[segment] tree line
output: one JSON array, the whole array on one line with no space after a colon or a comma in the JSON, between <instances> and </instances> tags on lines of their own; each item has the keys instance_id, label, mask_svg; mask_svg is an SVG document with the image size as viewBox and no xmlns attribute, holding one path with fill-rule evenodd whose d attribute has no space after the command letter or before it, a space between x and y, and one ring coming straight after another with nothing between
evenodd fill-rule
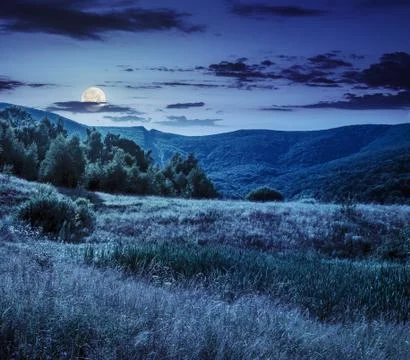
<instances>
[{"instance_id":1,"label":"tree line","mask_svg":"<svg viewBox=\"0 0 410 360\"><path fill-rule=\"evenodd\" d=\"M93 191L101 191L148 195L174 196L189 198L213 198L218 196L213 184L201 167L193 154L185 157L177 153L168 162L163 168L155 164L150 151L145 151L134 141L109 133L104 138L97 129L87 129L87 134L83 141L76 135L69 137L62 120L55 123L51 122L47 117L40 122L22 126L18 126L10 121L0 120L0 170L30 180L52 183L53 185L73 188L81 186Z\"/></svg>"}]
</instances>

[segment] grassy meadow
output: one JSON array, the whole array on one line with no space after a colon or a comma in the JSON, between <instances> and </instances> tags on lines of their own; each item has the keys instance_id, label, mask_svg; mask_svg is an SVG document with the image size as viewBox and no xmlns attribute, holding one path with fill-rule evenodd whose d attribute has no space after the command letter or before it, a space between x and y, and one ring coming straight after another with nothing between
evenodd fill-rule
<instances>
[{"instance_id":1,"label":"grassy meadow","mask_svg":"<svg viewBox=\"0 0 410 360\"><path fill-rule=\"evenodd\" d=\"M112 195L59 188L60 193L71 198L86 197L93 203L96 214L96 229L80 243L64 243L51 235L43 235L39 229L29 227L17 217L19 207L43 186L0 174L0 359L373 359L410 359L410 206L343 204L320 204L310 199L297 202L271 203L255 203L243 201L200 200Z\"/></svg>"}]
</instances>

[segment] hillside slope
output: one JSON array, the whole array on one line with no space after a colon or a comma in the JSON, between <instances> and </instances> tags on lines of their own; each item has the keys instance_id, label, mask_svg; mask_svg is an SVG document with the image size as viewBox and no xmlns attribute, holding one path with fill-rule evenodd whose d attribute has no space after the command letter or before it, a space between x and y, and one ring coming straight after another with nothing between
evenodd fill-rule
<instances>
[{"instance_id":1,"label":"hillside slope","mask_svg":"<svg viewBox=\"0 0 410 360\"><path fill-rule=\"evenodd\" d=\"M242 130L230 133L206 136L189 137L164 133L154 130L148 131L142 127L124 128L106 128L102 131L118 133L134 140L146 148L152 149L154 157L158 162L163 163L176 151L186 154L192 152L198 157L202 165L221 191L226 195L240 198L253 188L264 185L269 185L277 188L289 197L313 196L327 201L343 197L346 192L356 195L362 200L389 201L409 201L410 181L410 124L394 125L357 125L321 131L299 132L289 132L265 130ZM383 194L382 198L368 195L375 186L381 186L394 192L393 199L390 194ZM396 180L402 184L398 187L394 184Z\"/></svg>"},{"instance_id":2,"label":"hillside slope","mask_svg":"<svg viewBox=\"0 0 410 360\"><path fill-rule=\"evenodd\" d=\"M194 153L222 194L231 197L241 197L253 188L264 185L276 187L288 197L312 196L328 201L343 197L349 193L357 197L362 201L403 202L410 202L410 124L395 125L358 125L318 131L303 131L244 130L214 135L189 137L152 130L148 131L143 127L103 127L97 128L104 134L110 132L134 140L145 149L151 149L156 162L163 164L177 151L183 154ZM47 116L52 122L61 118L69 132L84 136L87 127L56 115L29 108L19 107L22 111L9 112L8 116L25 118L25 113L35 121ZM0 103L0 111L12 105Z\"/></svg>"},{"instance_id":3,"label":"hillside slope","mask_svg":"<svg viewBox=\"0 0 410 360\"><path fill-rule=\"evenodd\" d=\"M19 126L26 125L33 121L40 121L46 117L53 123L57 123L61 119L63 122L65 129L67 129L70 134L76 134L82 137L86 135L86 130L87 126L80 124L79 123L69 119L53 113L26 107L5 103L0 103L0 119L4 118L12 122L15 126Z\"/></svg>"}]
</instances>

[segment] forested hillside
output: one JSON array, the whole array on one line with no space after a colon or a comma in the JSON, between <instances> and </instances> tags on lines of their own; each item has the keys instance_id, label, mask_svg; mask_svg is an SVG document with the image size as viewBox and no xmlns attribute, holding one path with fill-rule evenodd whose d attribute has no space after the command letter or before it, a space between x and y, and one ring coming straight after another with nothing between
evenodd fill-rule
<instances>
[{"instance_id":1,"label":"forested hillside","mask_svg":"<svg viewBox=\"0 0 410 360\"><path fill-rule=\"evenodd\" d=\"M104 136L110 133L135 141L144 151L149 151L154 162L160 166L165 166L176 152L186 156L193 153L220 193L225 197L242 198L250 191L261 186L270 186L276 188L288 198L313 197L325 201L337 201L350 196L362 202L401 203L410 203L410 124L392 125L358 125L319 131L293 132L262 130L245 130L215 135L190 137L162 132L155 130L147 130L143 127L101 127L97 130ZM19 107L21 122L39 121L39 115L47 116L50 114L35 110ZM78 134L84 139L87 135L87 127L63 118L64 127L71 133ZM57 124L59 117L53 114L49 120ZM2 111L0 117L10 118L12 114Z\"/></svg>"},{"instance_id":2,"label":"forested hillside","mask_svg":"<svg viewBox=\"0 0 410 360\"><path fill-rule=\"evenodd\" d=\"M70 188L82 186L89 190L149 195L174 196L192 198L209 198L216 197L217 193L212 183L201 168L193 154L183 157L177 153L173 155L167 164L161 167L155 164L150 151L144 151L141 147L131 140L123 138L118 135L108 134L104 137L95 129L86 129L86 136L83 140L77 135L69 135L61 118L55 125L46 117L39 122L29 122L30 116L25 114L23 119L0 120L0 170L5 173L13 174L29 180L36 180Z\"/></svg>"}]
</instances>

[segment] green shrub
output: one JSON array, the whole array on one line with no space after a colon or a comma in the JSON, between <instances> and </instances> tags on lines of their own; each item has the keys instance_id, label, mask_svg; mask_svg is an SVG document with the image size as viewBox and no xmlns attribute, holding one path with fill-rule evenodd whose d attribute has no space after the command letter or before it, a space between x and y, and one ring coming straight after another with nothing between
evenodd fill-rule
<instances>
[{"instance_id":1,"label":"green shrub","mask_svg":"<svg viewBox=\"0 0 410 360\"><path fill-rule=\"evenodd\" d=\"M193 154L190 154L185 158L178 153L176 153L169 161L168 165L162 170L162 177L166 177L159 182L163 185L159 187L159 195L172 195L199 199L214 198L218 197L218 193L212 181L208 177L204 171L200 166L198 161Z\"/></svg>"},{"instance_id":2,"label":"green shrub","mask_svg":"<svg viewBox=\"0 0 410 360\"><path fill-rule=\"evenodd\" d=\"M78 137L74 137L69 141L62 136L60 136L53 140L50 146L46 153L45 158L41 164L40 169L40 179L45 182L50 182L56 185L70 187L77 187L84 172L85 162L80 145L80 141Z\"/></svg>"},{"instance_id":3,"label":"green shrub","mask_svg":"<svg viewBox=\"0 0 410 360\"><path fill-rule=\"evenodd\" d=\"M186 195L191 198L195 198L199 199L204 198L217 198L218 194L211 180L207 176L203 170L199 168L194 168L196 169L191 170L187 177L187 188Z\"/></svg>"},{"instance_id":4,"label":"green shrub","mask_svg":"<svg viewBox=\"0 0 410 360\"><path fill-rule=\"evenodd\" d=\"M41 228L43 233L57 235L60 240L64 242L76 242L93 231L95 224L95 217L91 204L88 200L79 198L75 202L68 198L58 194L51 188L47 186L42 186L34 196L20 207L19 212L19 218L27 222L32 226Z\"/></svg>"},{"instance_id":5,"label":"green shrub","mask_svg":"<svg viewBox=\"0 0 410 360\"><path fill-rule=\"evenodd\" d=\"M384 260L402 262L407 262L410 258L410 226L406 226L401 232L398 237L393 239L389 241L380 248L378 252L379 252L380 257Z\"/></svg>"},{"instance_id":6,"label":"green shrub","mask_svg":"<svg viewBox=\"0 0 410 360\"><path fill-rule=\"evenodd\" d=\"M99 164L93 163L89 163L86 168L85 170L84 179L84 185L86 189L93 191L97 191L101 190L102 186L102 181L104 177L104 171L101 165Z\"/></svg>"},{"instance_id":7,"label":"green shrub","mask_svg":"<svg viewBox=\"0 0 410 360\"><path fill-rule=\"evenodd\" d=\"M270 201L284 201L284 198L282 194L278 191L274 189L267 187L260 187L248 193L246 197L247 200L254 201L263 201L261 202Z\"/></svg>"}]
</instances>

